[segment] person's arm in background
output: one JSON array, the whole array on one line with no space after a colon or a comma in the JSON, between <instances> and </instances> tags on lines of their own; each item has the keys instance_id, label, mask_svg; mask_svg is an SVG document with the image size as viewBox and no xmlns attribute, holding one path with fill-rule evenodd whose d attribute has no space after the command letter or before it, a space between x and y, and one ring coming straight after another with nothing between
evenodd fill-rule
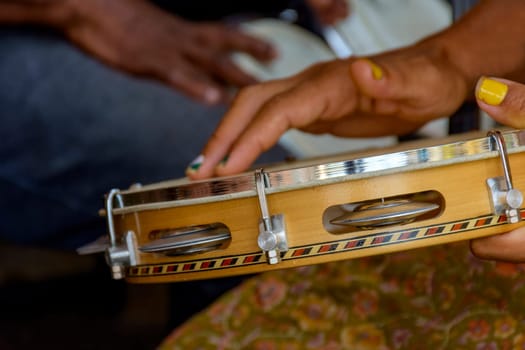
<instances>
[{"instance_id":1,"label":"person's arm in background","mask_svg":"<svg viewBox=\"0 0 525 350\"><path fill-rule=\"evenodd\" d=\"M72 42L93 56L114 67L135 75L158 79L206 103L217 103L229 100L231 87L241 87L254 83L255 79L233 63L230 56L233 51L245 52L261 60L271 60L276 54L268 43L242 33L238 30L220 23L200 23L188 21L164 11L145 0L120 0L116 1L96 0L0 0L0 25L27 24L51 27L62 33Z\"/></svg>"},{"instance_id":2,"label":"person's arm in background","mask_svg":"<svg viewBox=\"0 0 525 350\"><path fill-rule=\"evenodd\" d=\"M353 58L345 60L337 60L316 65L292 77L248 87L240 91L231 108L197 160L199 164L191 166L188 176L195 179L231 174L247 169L258 155L276 143L281 135L290 128L297 128L316 133L328 132L339 136L358 137L367 137L408 133L418 128L430 120L452 114L464 100L473 96L474 87L479 75L494 75L518 80L525 77L525 2L521 0L484 0L468 14L448 29L413 45L366 59Z\"/></svg>"},{"instance_id":3,"label":"person's arm in background","mask_svg":"<svg viewBox=\"0 0 525 350\"><path fill-rule=\"evenodd\" d=\"M57 27L61 26L61 24L67 17L65 4L68 0L0 0L0 23L5 24L33 24Z\"/></svg>"}]
</instances>

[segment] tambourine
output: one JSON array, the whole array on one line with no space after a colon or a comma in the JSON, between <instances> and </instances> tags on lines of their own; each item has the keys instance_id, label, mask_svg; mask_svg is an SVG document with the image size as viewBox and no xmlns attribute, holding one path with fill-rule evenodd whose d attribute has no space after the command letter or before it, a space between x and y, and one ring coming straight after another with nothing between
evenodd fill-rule
<instances>
[{"instance_id":1,"label":"tambourine","mask_svg":"<svg viewBox=\"0 0 525 350\"><path fill-rule=\"evenodd\" d=\"M525 188L525 130L491 131L488 135L462 136L458 139L424 141L417 144L404 144L395 149L373 151L305 162L278 165L233 176L193 182L182 179L141 186L137 185L125 190L112 190L106 195L105 212L108 226L107 259L114 277L138 283L182 281L252 273L386 253L469 239L506 232L520 225L523 214L521 189Z\"/></svg>"}]
</instances>

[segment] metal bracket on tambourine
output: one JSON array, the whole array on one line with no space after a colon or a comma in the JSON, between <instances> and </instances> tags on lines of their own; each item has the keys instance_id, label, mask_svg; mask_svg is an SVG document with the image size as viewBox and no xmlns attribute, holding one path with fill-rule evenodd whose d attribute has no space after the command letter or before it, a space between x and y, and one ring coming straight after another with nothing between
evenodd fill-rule
<instances>
[{"instance_id":1,"label":"metal bracket on tambourine","mask_svg":"<svg viewBox=\"0 0 525 350\"><path fill-rule=\"evenodd\" d=\"M504 176L501 176L487 179L487 185L489 189L492 209L495 215L500 215L505 214L509 223L518 223L521 219L520 208L523 202L523 196L521 192L513 187L512 178L505 141L500 131L489 131L488 136L494 141L499 152L504 174Z\"/></svg>"},{"instance_id":2,"label":"metal bracket on tambourine","mask_svg":"<svg viewBox=\"0 0 525 350\"><path fill-rule=\"evenodd\" d=\"M129 231L125 234L120 242L118 242L116 237L113 219L113 201L118 197L119 189L113 189L107 196L105 204L106 215L107 219L108 233L110 241L110 245L106 250L106 260L111 269L111 274L114 279L121 279L125 277L126 266L133 266L137 265L137 261L135 253L136 242L136 238L133 231Z\"/></svg>"},{"instance_id":3,"label":"metal bracket on tambourine","mask_svg":"<svg viewBox=\"0 0 525 350\"><path fill-rule=\"evenodd\" d=\"M262 217L259 224L258 246L264 251L268 264L278 264L281 260L281 253L288 251L288 245L284 221L284 216L280 214L270 216L266 198L266 190L269 186L267 175L261 168L255 171L255 177L256 189L259 201Z\"/></svg>"}]
</instances>

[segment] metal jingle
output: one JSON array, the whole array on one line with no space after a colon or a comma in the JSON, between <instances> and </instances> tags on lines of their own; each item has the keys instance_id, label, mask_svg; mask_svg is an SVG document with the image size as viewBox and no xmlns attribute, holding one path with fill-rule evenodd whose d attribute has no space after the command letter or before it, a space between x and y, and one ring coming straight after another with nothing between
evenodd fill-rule
<instances>
[{"instance_id":1,"label":"metal jingle","mask_svg":"<svg viewBox=\"0 0 525 350\"><path fill-rule=\"evenodd\" d=\"M164 252L165 255L169 256L173 256L188 255L202 253L220 249L223 249L223 243L219 242L220 243L214 244L210 243L209 245L204 244L202 245L192 245L192 246L175 249L174 249Z\"/></svg>"},{"instance_id":2,"label":"metal jingle","mask_svg":"<svg viewBox=\"0 0 525 350\"><path fill-rule=\"evenodd\" d=\"M157 238L147 244L143 245L138 248L142 253L160 253L171 256L192 254L205 252L217 249L223 249L231 242L231 234L226 225L219 223L191 226L168 229L150 233L150 237Z\"/></svg>"},{"instance_id":3,"label":"metal jingle","mask_svg":"<svg viewBox=\"0 0 525 350\"><path fill-rule=\"evenodd\" d=\"M400 199L402 200L394 200L377 202L370 204L360 205L353 210L335 218L330 221L331 224L352 226L364 229L391 225L406 224L411 222L425 214L433 211L439 209L439 204Z\"/></svg>"},{"instance_id":4,"label":"metal jingle","mask_svg":"<svg viewBox=\"0 0 525 350\"><path fill-rule=\"evenodd\" d=\"M179 236L198 233L207 231L210 232L218 229L220 224L210 224L206 225L195 225L176 228L172 228L161 230L152 231L149 235L150 239L154 240L159 239L166 239L166 238Z\"/></svg>"}]
</instances>

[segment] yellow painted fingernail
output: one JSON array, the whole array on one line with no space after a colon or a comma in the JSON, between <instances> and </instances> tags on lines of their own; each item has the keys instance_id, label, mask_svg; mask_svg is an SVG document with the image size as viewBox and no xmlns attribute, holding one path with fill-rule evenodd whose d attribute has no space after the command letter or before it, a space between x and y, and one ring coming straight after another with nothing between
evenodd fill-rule
<instances>
[{"instance_id":1,"label":"yellow painted fingernail","mask_svg":"<svg viewBox=\"0 0 525 350\"><path fill-rule=\"evenodd\" d=\"M490 105L497 106L501 104L505 98L508 91L508 86L500 81L485 77L482 77L479 81L476 88L476 97L480 100Z\"/></svg>"},{"instance_id":2,"label":"yellow painted fingernail","mask_svg":"<svg viewBox=\"0 0 525 350\"><path fill-rule=\"evenodd\" d=\"M379 66L368 58L363 59L370 65L372 73L372 75L375 80L379 80L383 78L383 71L380 66Z\"/></svg>"}]
</instances>

